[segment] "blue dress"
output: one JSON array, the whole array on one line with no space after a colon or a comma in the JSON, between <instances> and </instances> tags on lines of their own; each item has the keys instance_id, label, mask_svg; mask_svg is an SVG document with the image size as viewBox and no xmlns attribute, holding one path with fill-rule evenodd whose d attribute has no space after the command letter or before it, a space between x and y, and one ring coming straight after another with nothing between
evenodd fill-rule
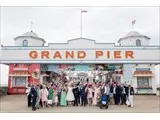
<instances>
[{"instance_id":1,"label":"blue dress","mask_svg":"<svg viewBox=\"0 0 160 120\"><path fill-rule=\"evenodd\" d=\"M61 94L60 101L60 105L63 106L67 106L66 96L66 92L64 91L62 91Z\"/></svg>"}]
</instances>

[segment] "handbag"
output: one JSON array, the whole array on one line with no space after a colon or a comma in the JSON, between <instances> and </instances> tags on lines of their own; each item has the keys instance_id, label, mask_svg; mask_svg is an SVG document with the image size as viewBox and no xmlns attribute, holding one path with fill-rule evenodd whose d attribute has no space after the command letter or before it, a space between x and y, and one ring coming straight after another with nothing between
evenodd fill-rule
<instances>
[{"instance_id":1,"label":"handbag","mask_svg":"<svg viewBox=\"0 0 160 120\"><path fill-rule=\"evenodd\" d=\"M54 102L52 100L48 100L48 104L50 104L50 105Z\"/></svg>"}]
</instances>

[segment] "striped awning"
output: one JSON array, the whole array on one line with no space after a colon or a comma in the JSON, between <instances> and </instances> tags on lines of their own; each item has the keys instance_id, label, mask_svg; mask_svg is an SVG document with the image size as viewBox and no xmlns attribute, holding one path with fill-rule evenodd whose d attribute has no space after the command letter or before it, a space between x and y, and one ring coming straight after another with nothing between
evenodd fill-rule
<instances>
[{"instance_id":1,"label":"striped awning","mask_svg":"<svg viewBox=\"0 0 160 120\"><path fill-rule=\"evenodd\" d=\"M151 72L153 71L135 71L133 75L134 76L144 76L151 77L155 75Z\"/></svg>"},{"instance_id":2,"label":"striped awning","mask_svg":"<svg viewBox=\"0 0 160 120\"><path fill-rule=\"evenodd\" d=\"M30 74L26 71L15 71L13 72L12 72L8 75L11 76L30 76Z\"/></svg>"}]
</instances>

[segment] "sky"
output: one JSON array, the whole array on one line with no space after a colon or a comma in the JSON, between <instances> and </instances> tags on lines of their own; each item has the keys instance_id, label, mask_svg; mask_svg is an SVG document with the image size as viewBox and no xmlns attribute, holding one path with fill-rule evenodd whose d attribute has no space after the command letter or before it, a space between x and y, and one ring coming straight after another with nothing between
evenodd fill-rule
<instances>
[{"instance_id":1,"label":"sky","mask_svg":"<svg viewBox=\"0 0 160 120\"><path fill-rule=\"evenodd\" d=\"M117 45L118 38L124 37L128 32L132 31L132 22L135 18L136 22L134 26L133 30L138 32L151 38L150 45L160 45L159 38L159 33L160 9L157 7L1 7L0 13L1 17L0 21L1 23L1 39L0 44L4 46L14 46L14 42L13 38L14 38L22 34L31 30L31 21L33 21L32 30L40 37L45 39L46 43L45 46L49 43L66 43L68 40L80 37L81 19L81 10L87 10L87 13L83 13L82 18L82 29L83 33L82 37L96 40L97 43L114 43ZM8 67L1 65L1 84L6 84L7 82Z\"/></svg>"}]
</instances>

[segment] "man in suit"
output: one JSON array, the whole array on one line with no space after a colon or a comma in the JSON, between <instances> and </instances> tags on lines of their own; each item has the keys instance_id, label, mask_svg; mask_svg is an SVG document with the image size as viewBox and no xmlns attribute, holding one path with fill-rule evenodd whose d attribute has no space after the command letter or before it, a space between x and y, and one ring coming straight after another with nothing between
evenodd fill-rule
<instances>
[{"instance_id":1,"label":"man in suit","mask_svg":"<svg viewBox=\"0 0 160 120\"><path fill-rule=\"evenodd\" d=\"M87 104L87 91L86 90L87 84L83 84L80 88L80 92L81 102L81 106L84 106L84 108Z\"/></svg>"},{"instance_id":2,"label":"man in suit","mask_svg":"<svg viewBox=\"0 0 160 120\"><path fill-rule=\"evenodd\" d=\"M110 86L110 103L113 104L114 104L113 99L113 83L111 83Z\"/></svg>"},{"instance_id":3,"label":"man in suit","mask_svg":"<svg viewBox=\"0 0 160 120\"><path fill-rule=\"evenodd\" d=\"M126 94L124 85L121 85L122 90L121 101L121 105L126 104Z\"/></svg>"},{"instance_id":4,"label":"man in suit","mask_svg":"<svg viewBox=\"0 0 160 120\"><path fill-rule=\"evenodd\" d=\"M32 85L31 90L32 104L32 110L35 111L36 109L36 105L35 107L36 103L37 95L36 85Z\"/></svg>"},{"instance_id":5,"label":"man in suit","mask_svg":"<svg viewBox=\"0 0 160 120\"><path fill-rule=\"evenodd\" d=\"M125 83L124 87L126 95L126 99L128 99L128 93L129 89Z\"/></svg>"},{"instance_id":6,"label":"man in suit","mask_svg":"<svg viewBox=\"0 0 160 120\"><path fill-rule=\"evenodd\" d=\"M120 104L120 99L122 95L122 89L120 85L117 85L116 90L117 103L117 105Z\"/></svg>"},{"instance_id":7,"label":"man in suit","mask_svg":"<svg viewBox=\"0 0 160 120\"><path fill-rule=\"evenodd\" d=\"M113 94L115 105L118 105L117 96L116 91L117 85L115 84L113 84Z\"/></svg>"},{"instance_id":8,"label":"man in suit","mask_svg":"<svg viewBox=\"0 0 160 120\"><path fill-rule=\"evenodd\" d=\"M78 106L79 100L79 90L78 85L74 85L76 86L73 88L74 99L75 98L74 102L74 106Z\"/></svg>"}]
</instances>

